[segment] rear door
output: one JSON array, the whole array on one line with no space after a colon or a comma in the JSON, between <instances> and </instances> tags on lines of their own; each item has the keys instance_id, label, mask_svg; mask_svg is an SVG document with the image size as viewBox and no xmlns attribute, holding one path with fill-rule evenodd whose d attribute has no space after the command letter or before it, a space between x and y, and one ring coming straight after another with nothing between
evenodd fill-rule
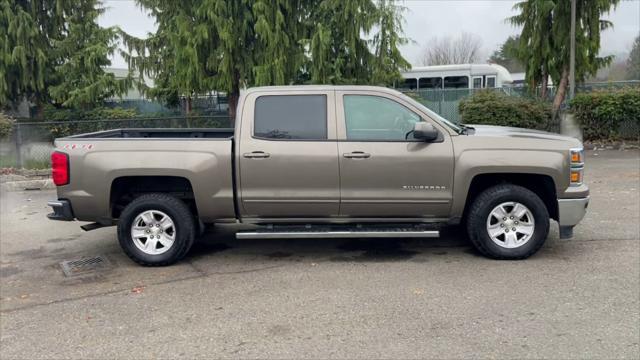
<instances>
[{"instance_id":1,"label":"rear door","mask_svg":"<svg viewBox=\"0 0 640 360\"><path fill-rule=\"evenodd\" d=\"M241 130L239 146L239 169L240 201L245 217L254 218L296 218L337 216L339 212L339 170L336 135L334 91L304 91L298 90L294 92L278 91L250 92L246 97L243 107Z\"/></svg>"},{"instance_id":2,"label":"rear door","mask_svg":"<svg viewBox=\"0 0 640 360\"><path fill-rule=\"evenodd\" d=\"M448 216L452 197L453 166L454 162L452 143L447 130L412 107L410 103L386 93L371 91L336 91L338 121L338 136L341 182L341 216L353 217L412 218L443 218ZM430 121L440 132L440 139L429 143L411 138L411 132L417 121Z\"/></svg>"}]
</instances>

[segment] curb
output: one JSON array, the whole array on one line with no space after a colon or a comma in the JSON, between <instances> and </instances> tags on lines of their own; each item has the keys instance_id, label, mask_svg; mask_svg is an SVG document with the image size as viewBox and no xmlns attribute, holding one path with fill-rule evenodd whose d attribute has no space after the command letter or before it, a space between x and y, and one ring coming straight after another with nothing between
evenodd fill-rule
<instances>
[{"instance_id":1,"label":"curb","mask_svg":"<svg viewBox=\"0 0 640 360\"><path fill-rule=\"evenodd\" d=\"M56 189L52 179L43 179L41 180L34 180L16 181L12 181L0 184L1 190L6 191L14 191L37 190L47 190Z\"/></svg>"}]
</instances>

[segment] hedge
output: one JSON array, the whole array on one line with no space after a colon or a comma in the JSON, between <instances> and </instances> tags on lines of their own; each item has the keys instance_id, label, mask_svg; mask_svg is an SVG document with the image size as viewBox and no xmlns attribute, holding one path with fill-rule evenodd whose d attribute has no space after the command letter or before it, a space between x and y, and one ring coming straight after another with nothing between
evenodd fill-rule
<instances>
[{"instance_id":1,"label":"hedge","mask_svg":"<svg viewBox=\"0 0 640 360\"><path fill-rule=\"evenodd\" d=\"M618 140L629 139L638 140L640 128L640 88L630 88L599 90L587 93L580 93L570 102L570 109L578 122L582 126L584 140Z\"/></svg>"},{"instance_id":2,"label":"hedge","mask_svg":"<svg viewBox=\"0 0 640 360\"><path fill-rule=\"evenodd\" d=\"M91 120L114 119L121 119L132 118L138 115L135 109L126 109L117 107L113 108L98 107L94 109L88 110L62 109L51 107L46 107L43 112L43 120L48 122L53 121L68 121Z\"/></svg>"},{"instance_id":3,"label":"hedge","mask_svg":"<svg viewBox=\"0 0 640 360\"><path fill-rule=\"evenodd\" d=\"M13 127L13 120L2 112L0 112L0 140L8 138L11 135Z\"/></svg>"},{"instance_id":4,"label":"hedge","mask_svg":"<svg viewBox=\"0 0 640 360\"><path fill-rule=\"evenodd\" d=\"M475 93L471 96L462 100L459 105L459 110L461 117L463 123L472 124L481 124L505 126L545 130L550 130L552 114L550 104L537 100L514 96L510 96L498 91L483 90Z\"/></svg>"}]
</instances>

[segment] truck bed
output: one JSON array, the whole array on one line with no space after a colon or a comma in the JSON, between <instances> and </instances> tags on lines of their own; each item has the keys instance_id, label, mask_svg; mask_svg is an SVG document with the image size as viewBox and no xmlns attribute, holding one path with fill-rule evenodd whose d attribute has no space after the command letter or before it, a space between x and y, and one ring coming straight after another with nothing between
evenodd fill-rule
<instances>
[{"instance_id":1,"label":"truck bed","mask_svg":"<svg viewBox=\"0 0 640 360\"><path fill-rule=\"evenodd\" d=\"M58 187L58 198L70 200L76 218L80 220L101 222L112 217L111 207L113 188L119 183L129 181L133 178L153 178L154 187L161 186L169 178L186 180L193 193L199 216L204 222L228 218L235 219L233 176L233 129L157 129L131 128L110 130L76 135L55 140L56 150L67 154L70 171L69 184Z\"/></svg>"},{"instance_id":2,"label":"truck bed","mask_svg":"<svg viewBox=\"0 0 640 360\"><path fill-rule=\"evenodd\" d=\"M71 139L106 138L194 138L223 139L232 139L234 134L234 129L230 128L211 129L209 128L155 128L151 129L147 128L127 128L125 129L117 129L81 134L66 137Z\"/></svg>"}]
</instances>

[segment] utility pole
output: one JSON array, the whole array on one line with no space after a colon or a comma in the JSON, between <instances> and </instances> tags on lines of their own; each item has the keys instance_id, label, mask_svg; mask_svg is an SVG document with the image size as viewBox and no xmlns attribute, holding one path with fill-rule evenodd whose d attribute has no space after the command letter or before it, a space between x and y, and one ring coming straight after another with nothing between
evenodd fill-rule
<instances>
[{"instance_id":1,"label":"utility pole","mask_svg":"<svg viewBox=\"0 0 640 360\"><path fill-rule=\"evenodd\" d=\"M569 81L569 100L573 99L575 94L575 67L576 27L576 0L571 0L571 18L570 41L570 58Z\"/></svg>"}]
</instances>

